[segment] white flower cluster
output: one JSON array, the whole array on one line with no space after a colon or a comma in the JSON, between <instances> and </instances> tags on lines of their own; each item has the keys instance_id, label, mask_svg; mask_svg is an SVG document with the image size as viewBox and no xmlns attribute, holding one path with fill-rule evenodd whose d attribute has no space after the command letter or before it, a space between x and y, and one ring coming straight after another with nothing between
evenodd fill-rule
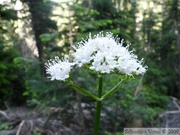
<instances>
[{"instance_id":1,"label":"white flower cluster","mask_svg":"<svg viewBox=\"0 0 180 135\"><path fill-rule=\"evenodd\" d=\"M128 51L128 47L123 47L123 41L122 39L120 43L118 38L114 38L112 33L108 32L107 32L105 36L102 32L98 33L93 39L90 34L88 41L83 41L78 44L78 46L74 47L75 51L72 55L73 55L74 59L74 63L80 67L83 65L89 65L90 69L100 73L105 73L109 74L110 73L117 72L129 75L131 75L134 73L138 75L146 72L146 67L142 67L143 60L139 61L138 60L136 55L134 55L132 51L130 52Z\"/></svg>"},{"instance_id":2,"label":"white flower cluster","mask_svg":"<svg viewBox=\"0 0 180 135\"><path fill-rule=\"evenodd\" d=\"M50 76L51 80L60 80L64 81L65 79L69 78L69 73L71 69L74 64L67 61L66 59L63 61L60 60L59 57L56 56L55 59L52 60L52 59L45 63L46 71L46 73L52 75Z\"/></svg>"},{"instance_id":3,"label":"white flower cluster","mask_svg":"<svg viewBox=\"0 0 180 135\"><path fill-rule=\"evenodd\" d=\"M72 67L72 66L76 65L79 67L85 66L92 70L96 71L95 72L108 74L113 73L120 73L130 75L135 74L140 75L138 74L143 74L147 71L147 66L144 67L142 66L143 60L139 61L136 55L134 55L132 51L128 51L128 47L123 47L123 41L122 39L120 43L118 38L114 38L112 33L108 32L105 35L101 32L92 38L91 35L90 35L88 40L84 40L80 42L79 42L77 46L74 46L75 52L71 53L74 59L72 63L68 62L67 60L65 61L60 61L58 57L55 58L55 60L51 60L46 63L47 73L51 75L51 80L57 79L58 80L63 80L63 81L68 78L69 78L69 73Z\"/></svg>"}]
</instances>

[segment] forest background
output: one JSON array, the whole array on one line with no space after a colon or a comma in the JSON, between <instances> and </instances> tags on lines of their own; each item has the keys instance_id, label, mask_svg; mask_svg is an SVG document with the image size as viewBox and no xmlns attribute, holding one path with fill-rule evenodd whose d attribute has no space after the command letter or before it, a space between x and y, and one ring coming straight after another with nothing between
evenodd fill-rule
<instances>
[{"instance_id":1,"label":"forest background","mask_svg":"<svg viewBox=\"0 0 180 135\"><path fill-rule=\"evenodd\" d=\"M148 70L146 74L130 81L123 85L120 90L109 97L104 104L103 111L105 118L103 121L104 125L102 131L107 134L121 132L124 127L131 123L131 127L134 120L141 120L140 125L144 127L162 126L164 124L159 121L159 115L172 107L172 102L180 98L180 0L73 0L69 1L61 0L52 1L46 0L4 0L0 2L0 98L0 107L2 110L12 106L27 106L31 108L52 108L50 107L60 108L58 115L62 116L66 126L71 123L82 126L82 130L86 129L90 130L93 124L92 121L94 113L95 103L91 98L79 95L68 86L58 81L50 81L45 74L44 64L47 60L56 56L64 57L72 49L72 45L77 44L82 38L87 39L90 32L94 35L101 31L105 32L110 31L120 38L125 40L125 44L131 44L130 50L134 49L134 51L140 58L144 58L145 62L144 65L148 65ZM81 86L88 89L90 92L95 93L97 79L94 74L90 74L82 69L73 73L74 81ZM112 75L106 78L104 87L108 89L118 82L118 76ZM75 115L78 115L79 121L73 121ZM88 114L86 114L83 110L88 110Z\"/></svg>"}]
</instances>

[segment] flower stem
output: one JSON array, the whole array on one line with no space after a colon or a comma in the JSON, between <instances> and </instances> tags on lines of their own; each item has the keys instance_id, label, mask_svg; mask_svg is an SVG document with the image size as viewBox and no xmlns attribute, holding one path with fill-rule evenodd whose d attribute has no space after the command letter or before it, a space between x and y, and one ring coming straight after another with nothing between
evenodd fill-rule
<instances>
[{"instance_id":1,"label":"flower stem","mask_svg":"<svg viewBox=\"0 0 180 135\"><path fill-rule=\"evenodd\" d=\"M97 101L99 101L101 99L96 96L90 93L84 89L78 86L71 81L70 81L68 82L71 87L75 89L73 90L75 90L80 93L84 95L88 96L96 100Z\"/></svg>"},{"instance_id":2,"label":"flower stem","mask_svg":"<svg viewBox=\"0 0 180 135\"><path fill-rule=\"evenodd\" d=\"M100 117L102 105L102 101L97 101L96 108L95 122L94 127L94 135L98 135L99 131L100 123ZM102 94L103 82L103 78L101 75L99 78L99 83L98 94L98 98L101 98Z\"/></svg>"},{"instance_id":3,"label":"flower stem","mask_svg":"<svg viewBox=\"0 0 180 135\"><path fill-rule=\"evenodd\" d=\"M115 92L118 90L119 86L123 84L124 80L125 80L127 79L122 79L121 81L110 90L101 97L101 100L105 99L106 97Z\"/></svg>"}]
</instances>

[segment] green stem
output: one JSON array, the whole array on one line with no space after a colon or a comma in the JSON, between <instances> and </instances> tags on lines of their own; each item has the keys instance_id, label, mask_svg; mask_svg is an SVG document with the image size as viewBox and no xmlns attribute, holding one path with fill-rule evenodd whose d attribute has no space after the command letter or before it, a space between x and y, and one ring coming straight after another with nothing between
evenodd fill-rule
<instances>
[{"instance_id":1,"label":"green stem","mask_svg":"<svg viewBox=\"0 0 180 135\"><path fill-rule=\"evenodd\" d=\"M68 82L70 86L76 90L78 92L84 95L89 96L97 101L98 101L101 99L96 96L90 93L84 89L78 86L71 81L70 81Z\"/></svg>"},{"instance_id":2,"label":"green stem","mask_svg":"<svg viewBox=\"0 0 180 135\"><path fill-rule=\"evenodd\" d=\"M101 101L111 94L117 91L118 91L119 86L122 85L125 80L127 80L127 76L124 77L126 78L122 78L121 81L110 90L107 92L102 96L101 97L100 99Z\"/></svg>"},{"instance_id":3,"label":"green stem","mask_svg":"<svg viewBox=\"0 0 180 135\"><path fill-rule=\"evenodd\" d=\"M123 83L127 78L126 76L123 80L122 78L121 81L110 90L102 96L100 100L102 100L108 96L109 95L117 91L120 85L124 84Z\"/></svg>"},{"instance_id":4,"label":"green stem","mask_svg":"<svg viewBox=\"0 0 180 135\"><path fill-rule=\"evenodd\" d=\"M94 127L94 135L98 135L99 131L100 123L100 117L102 105L102 101L97 101L96 108L95 122ZM103 78L101 75L99 78L99 83L98 94L98 98L101 99L102 94L103 82Z\"/></svg>"}]
</instances>

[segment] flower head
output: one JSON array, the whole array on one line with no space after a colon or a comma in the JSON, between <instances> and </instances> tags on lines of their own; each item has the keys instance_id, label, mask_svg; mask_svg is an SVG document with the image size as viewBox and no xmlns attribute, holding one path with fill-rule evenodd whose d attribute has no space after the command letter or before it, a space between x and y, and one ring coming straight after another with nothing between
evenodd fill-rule
<instances>
[{"instance_id":1,"label":"flower head","mask_svg":"<svg viewBox=\"0 0 180 135\"><path fill-rule=\"evenodd\" d=\"M46 73L49 74L50 74L50 76L51 80L55 80L54 79L58 80L65 81L65 79L69 78L69 73L71 69L74 64L72 63L71 63L65 59L66 60L62 61L59 59L60 58L56 56L55 59L52 59L45 63L46 69Z\"/></svg>"},{"instance_id":2,"label":"flower head","mask_svg":"<svg viewBox=\"0 0 180 135\"><path fill-rule=\"evenodd\" d=\"M117 73L129 75L137 74L135 75L143 74L147 71L147 66L143 66L143 59L139 61L136 55L132 53L134 52L128 50L129 45L126 47L123 46L123 40L120 41L119 38L115 38L111 32L107 32L105 35L101 32L99 33L93 37L92 38L90 34L88 40L84 40L80 42L79 42L77 46L74 46L75 51L71 53L73 57L74 58L72 63L71 63L67 60L62 61L58 58L60 57L54 57L56 58L45 63L46 69L47 74L51 74L50 75L51 80L60 80L64 81L68 78L72 67L75 65L78 67L84 66L85 67L96 72L104 74Z\"/></svg>"},{"instance_id":3,"label":"flower head","mask_svg":"<svg viewBox=\"0 0 180 135\"><path fill-rule=\"evenodd\" d=\"M121 73L129 75L136 74L141 74L145 73L147 68L146 66L144 67L142 66L143 60L139 61L136 56L132 51L128 51L128 47L124 47L123 44L123 40L120 41L118 38L113 37L113 35L111 32L107 32L105 35L101 32L100 32L92 38L91 35L90 35L88 40L84 40L78 43L78 45L74 47L75 51L75 52L71 54L73 55L74 59L74 63L78 65L80 67L86 65L90 68L89 69L93 70L100 73L107 73L107 74L115 72Z\"/></svg>"}]
</instances>

